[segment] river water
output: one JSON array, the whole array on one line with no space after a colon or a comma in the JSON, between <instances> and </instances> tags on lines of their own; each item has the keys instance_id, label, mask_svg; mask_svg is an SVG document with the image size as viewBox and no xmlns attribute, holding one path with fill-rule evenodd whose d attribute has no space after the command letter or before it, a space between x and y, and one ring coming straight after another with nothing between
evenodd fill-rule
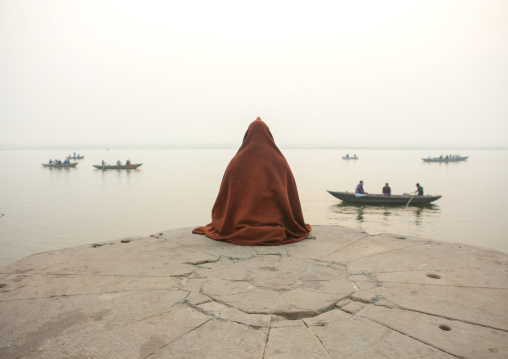
<instances>
[{"instance_id":1,"label":"river water","mask_svg":"<svg viewBox=\"0 0 508 359\"><path fill-rule=\"evenodd\" d=\"M56 249L141 235L146 236L166 229L197 226L209 223L211 210L225 169L237 149L127 149L123 150L0 150L0 267L31 254ZM330 224L359 228L371 234L386 232L482 246L508 252L508 193L500 188L508 177L508 150L502 150L383 150L337 150L281 149L291 167L297 183L306 222L313 225ZM359 180L363 180L365 191L379 194L385 182L389 182L394 194L414 192L417 181L423 186L426 194L442 194L442 198L430 205L399 207L346 205L325 191L353 191ZM50 159L63 159L74 151L86 156L75 169L51 169L40 166ZM91 164L99 164L103 159L110 163L129 159L134 163L144 163L138 170L96 170ZM456 163L425 163L420 158L459 153L470 157L467 161ZM359 155L359 160L341 160L346 153Z\"/></svg>"}]
</instances>

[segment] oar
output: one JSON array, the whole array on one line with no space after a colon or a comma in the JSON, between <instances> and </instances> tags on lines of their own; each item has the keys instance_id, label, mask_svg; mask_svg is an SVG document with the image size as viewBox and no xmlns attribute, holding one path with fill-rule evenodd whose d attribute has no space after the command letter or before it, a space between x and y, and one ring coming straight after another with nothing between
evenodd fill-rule
<instances>
[{"instance_id":1,"label":"oar","mask_svg":"<svg viewBox=\"0 0 508 359\"><path fill-rule=\"evenodd\" d=\"M406 205L406 209L416 194L416 192L415 192Z\"/></svg>"}]
</instances>

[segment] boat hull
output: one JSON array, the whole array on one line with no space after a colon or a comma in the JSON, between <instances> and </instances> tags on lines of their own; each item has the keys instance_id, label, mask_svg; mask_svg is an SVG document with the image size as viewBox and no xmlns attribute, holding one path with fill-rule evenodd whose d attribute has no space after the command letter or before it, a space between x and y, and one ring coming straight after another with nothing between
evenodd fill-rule
<instances>
[{"instance_id":1,"label":"boat hull","mask_svg":"<svg viewBox=\"0 0 508 359\"><path fill-rule=\"evenodd\" d=\"M467 160L470 157L468 156L464 156L466 157L462 157L448 158L449 159L436 157L434 158L423 158L421 159L425 162L445 162L443 163L452 162L458 162Z\"/></svg>"},{"instance_id":2,"label":"boat hull","mask_svg":"<svg viewBox=\"0 0 508 359\"><path fill-rule=\"evenodd\" d=\"M65 168L76 167L78 163L76 161L76 163L58 164L42 164L43 167L54 168Z\"/></svg>"},{"instance_id":3,"label":"boat hull","mask_svg":"<svg viewBox=\"0 0 508 359\"><path fill-rule=\"evenodd\" d=\"M92 165L97 169L105 170L112 169L128 169L126 170L132 169L136 169L142 165L142 162L141 164L123 165Z\"/></svg>"},{"instance_id":4,"label":"boat hull","mask_svg":"<svg viewBox=\"0 0 508 359\"><path fill-rule=\"evenodd\" d=\"M381 194L371 194L364 196L360 197L356 197L354 193L348 192L343 192L327 191L333 196L345 202L358 204L373 205L407 205L408 203L411 205L415 205L419 204L430 203L439 199L442 196L440 195L433 196L429 195L420 196L416 195L400 195L384 196Z\"/></svg>"}]
</instances>

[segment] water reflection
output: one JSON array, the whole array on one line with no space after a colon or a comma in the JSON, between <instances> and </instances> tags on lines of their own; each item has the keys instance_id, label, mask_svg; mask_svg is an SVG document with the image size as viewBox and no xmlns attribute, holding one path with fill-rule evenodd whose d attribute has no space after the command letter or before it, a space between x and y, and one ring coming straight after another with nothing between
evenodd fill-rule
<instances>
[{"instance_id":1,"label":"water reflection","mask_svg":"<svg viewBox=\"0 0 508 359\"><path fill-rule=\"evenodd\" d=\"M424 204L406 207L404 206L397 206L367 205L346 203L342 202L329 207L330 218L341 224L354 218L357 226L361 227L365 224L371 224L384 226L391 225L395 223L399 224L402 223L408 226L421 226L429 217L433 217L441 212L439 205L433 204Z\"/></svg>"},{"instance_id":2,"label":"water reflection","mask_svg":"<svg viewBox=\"0 0 508 359\"><path fill-rule=\"evenodd\" d=\"M100 173L100 178L102 178L102 186L106 188L110 188L113 186L118 185L131 186L139 182L141 175L143 171L136 169L109 169L105 170L99 169L95 169L95 173L99 175ZM118 189L110 189L114 191L119 190Z\"/></svg>"},{"instance_id":3,"label":"water reflection","mask_svg":"<svg viewBox=\"0 0 508 359\"><path fill-rule=\"evenodd\" d=\"M440 213L440 207L435 204L430 203L426 204L422 204L417 206L412 206L411 211L412 209L415 216L415 224L419 227L422 223L426 213L428 213L425 211L431 211L432 213L433 214Z\"/></svg>"},{"instance_id":4,"label":"water reflection","mask_svg":"<svg viewBox=\"0 0 508 359\"><path fill-rule=\"evenodd\" d=\"M53 180L64 179L68 179L72 175L76 175L78 172L76 167L43 167L42 169L45 173L47 175Z\"/></svg>"}]
</instances>

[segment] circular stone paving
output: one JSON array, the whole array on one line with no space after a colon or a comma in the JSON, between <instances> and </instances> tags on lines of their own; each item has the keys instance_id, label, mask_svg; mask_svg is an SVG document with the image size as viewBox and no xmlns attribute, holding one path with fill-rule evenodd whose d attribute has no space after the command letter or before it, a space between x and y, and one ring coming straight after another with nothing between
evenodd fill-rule
<instances>
[{"instance_id":1,"label":"circular stone paving","mask_svg":"<svg viewBox=\"0 0 508 359\"><path fill-rule=\"evenodd\" d=\"M191 233L192 227L171 230L149 237L130 238L36 254L0 269L0 358L143 358L148 359L185 358L236 359L240 357L256 359L363 358L431 358L438 359L475 358L508 359L508 254L492 250L391 234L369 235L357 229L335 226L313 226L312 238L290 245L267 247L236 246Z\"/></svg>"},{"instance_id":2,"label":"circular stone paving","mask_svg":"<svg viewBox=\"0 0 508 359\"><path fill-rule=\"evenodd\" d=\"M221 265L211 269L207 280L202 289L202 293L216 300L247 313L268 314L276 314L293 319L313 316L329 309L334 306L337 302L353 293L355 289L341 266L333 267L326 267L311 261L284 257L266 258L249 259L245 261Z\"/></svg>"}]
</instances>

